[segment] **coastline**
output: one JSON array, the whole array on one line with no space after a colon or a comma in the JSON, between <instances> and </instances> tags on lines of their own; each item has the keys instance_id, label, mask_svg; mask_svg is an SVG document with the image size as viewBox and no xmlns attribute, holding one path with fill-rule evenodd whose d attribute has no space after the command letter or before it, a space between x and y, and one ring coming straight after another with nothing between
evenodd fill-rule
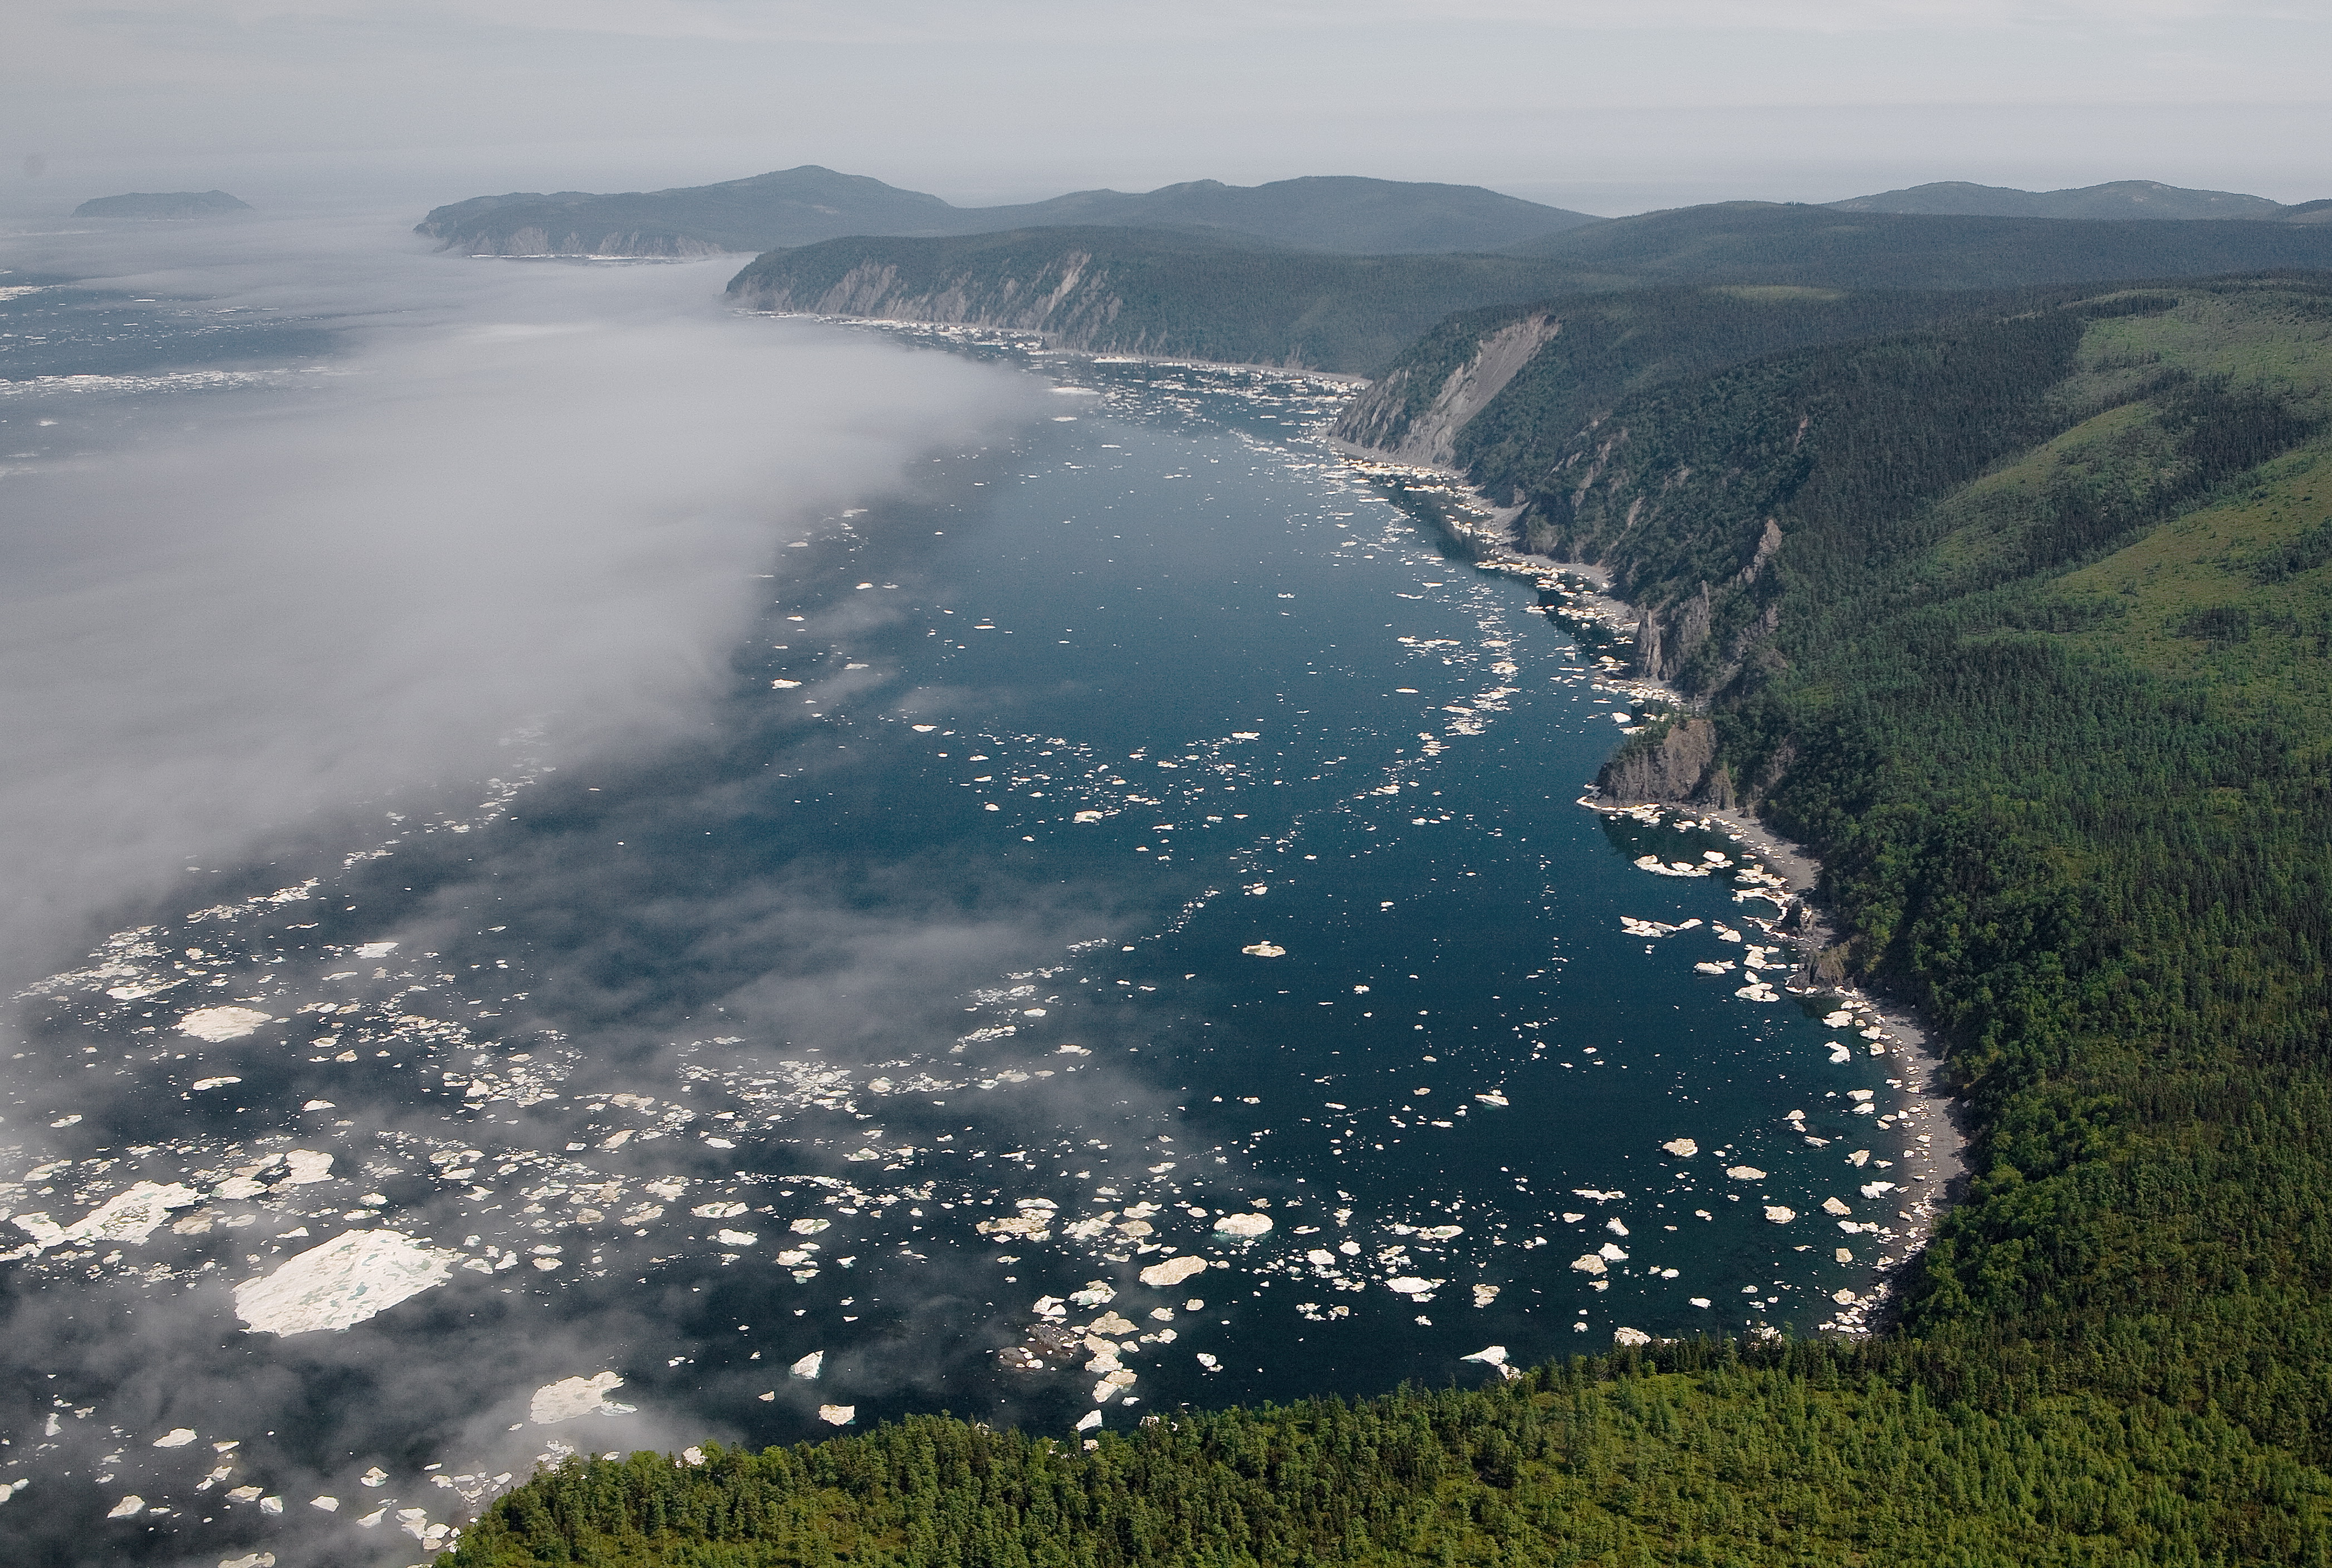
<instances>
[{"instance_id":1,"label":"coastline","mask_svg":"<svg viewBox=\"0 0 2332 1568\"><path fill-rule=\"evenodd\" d=\"M1037 330L897 318L834 315L735 304L730 308L741 314L830 324L909 331L954 341L1008 339L1032 354L1072 358L1095 363L1142 364L1192 368L1253 371L1306 378L1359 388L1371 384L1368 377L1301 366L1208 359L1188 356L1147 355L1125 351L1079 349L1056 346L1051 335Z\"/></svg>"},{"instance_id":2,"label":"coastline","mask_svg":"<svg viewBox=\"0 0 2332 1568\"><path fill-rule=\"evenodd\" d=\"M1624 805L1603 801L1591 785L1577 803L1599 813L1718 832L1755 858L1741 869L1770 876L1775 911L1771 918L1744 915L1773 946L1793 951L1797 962L1783 992L1806 1006L1830 999L1825 1018L1865 1053L1890 1057L1892 1103L1873 1114L1868 1165L1854 1173L1893 1187L1874 1196L1893 1220L1840 1219L1843 1241L1871 1236L1876 1247L1866 1289L1833 1295L1830 1314L1811 1332L1857 1337L1886 1329L1899 1313L1901 1281L1964 1187L1967 1172L1964 1106L1953 1093L1949 1068L1924 1019L1907 1004L1854 985L1822 982L1815 977L1815 958L1838 940L1830 914L1818 901L1821 867L1817 856L1745 811L1665 802ZM1631 640L1641 612L1610 593L1610 572L1595 563L1562 561L1515 550L1509 528L1523 508L1501 508L1455 472L1409 463L1328 436L1332 452L1424 502L1438 526L1473 555L1476 569L1529 578L1544 593L1562 593L1563 602L1548 606L1550 618L1600 626L1615 638ZM1582 638L1582 653L1591 655L1595 689L1683 713L1693 705L1666 683L1629 674L1620 658L1595 652ZM1853 1247L1859 1261L1869 1248Z\"/></svg>"}]
</instances>

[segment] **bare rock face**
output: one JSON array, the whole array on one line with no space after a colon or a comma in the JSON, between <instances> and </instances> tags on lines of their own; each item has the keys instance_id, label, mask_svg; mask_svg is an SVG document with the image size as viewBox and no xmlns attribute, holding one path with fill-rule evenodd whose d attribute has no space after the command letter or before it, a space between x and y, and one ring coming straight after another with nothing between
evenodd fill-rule
<instances>
[{"instance_id":1,"label":"bare rock face","mask_svg":"<svg viewBox=\"0 0 2332 1568\"><path fill-rule=\"evenodd\" d=\"M1450 370L1428 406L1412 416L1409 411L1413 371L1405 366L1382 378L1347 406L1332 433L1336 439L1384 454L1397 461L1445 469L1455 465L1457 433L1494 398L1546 343L1561 332L1563 321L1542 313L1528 316L1484 337L1470 359Z\"/></svg>"},{"instance_id":2,"label":"bare rock face","mask_svg":"<svg viewBox=\"0 0 2332 1568\"><path fill-rule=\"evenodd\" d=\"M1710 637L1714 616L1710 589L1704 583L1697 593L1663 609L1646 612L1636 631L1636 672L1648 679L1665 681L1672 678Z\"/></svg>"},{"instance_id":3,"label":"bare rock face","mask_svg":"<svg viewBox=\"0 0 2332 1568\"><path fill-rule=\"evenodd\" d=\"M1628 748L1605 765L1597 781L1603 797L1619 803L1665 802L1701 804L1729 809L1735 802L1728 770L1716 761L1716 738L1713 723L1706 718L1694 718L1672 726L1656 744Z\"/></svg>"}]
</instances>

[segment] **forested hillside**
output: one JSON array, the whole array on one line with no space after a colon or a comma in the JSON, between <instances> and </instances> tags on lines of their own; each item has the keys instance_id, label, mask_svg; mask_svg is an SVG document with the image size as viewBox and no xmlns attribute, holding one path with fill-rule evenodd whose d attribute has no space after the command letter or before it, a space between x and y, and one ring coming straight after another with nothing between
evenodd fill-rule
<instances>
[{"instance_id":1,"label":"forested hillside","mask_svg":"<svg viewBox=\"0 0 2332 1568\"><path fill-rule=\"evenodd\" d=\"M732 278L728 292L738 304L796 312L953 323L1041 333L1060 349L1314 368L1374 377L1411 362L1421 334L1446 344L1473 340L1472 323L1444 320L1467 309L1505 310L1508 318L1564 303L1568 330L1589 330L1567 384L1591 399L1625 385L1655 339L1670 371L1703 370L1791 346L1900 330L1983 308L1980 294L2105 278L2134 280L2260 268L2332 268L2332 226L2221 221L2110 222L1896 215L1744 203L1682 209L1582 226L1495 254L1349 254L1276 247L1223 233L1167 228L1051 226L958 237L846 237L767 252ZM1601 316L1577 314L1579 301L1620 292L1644 293L1642 301ZM1546 429L1565 433L1566 414L1550 407Z\"/></svg>"},{"instance_id":2,"label":"forested hillside","mask_svg":"<svg viewBox=\"0 0 2332 1568\"><path fill-rule=\"evenodd\" d=\"M1787 297L1773 323L1741 325L1735 297L1608 300L1549 385L1520 373L1458 434L1486 478L1524 502L1534 543L1605 564L1651 618L1637 653L1706 705L1730 787L1821 853L1849 967L1921 999L1949 1047L1974 1128L1972 1190L1916 1267L1898 1331L1868 1343L1682 1344L1546 1368L1490 1389L1171 1418L1084 1451L938 1418L786 1451L574 1463L497 1503L453 1557L467 1568L544 1564L1792 1563L2318 1563L2332 1548L2332 282L2254 277L2001 297L1900 330L1883 305ZM1415 364L1458 364L1511 319L1492 316L1420 347ZM1830 339L1696 364L1693 322L1750 350L1768 333Z\"/></svg>"},{"instance_id":3,"label":"forested hillside","mask_svg":"<svg viewBox=\"0 0 2332 1568\"><path fill-rule=\"evenodd\" d=\"M764 254L731 279L728 293L736 303L777 311L968 324L1042 333L1061 348L1372 374L1433 323L1455 311L1580 288L1588 281L1570 263L1503 256L1345 255L1267 249L1170 229L1046 228L951 239L852 238Z\"/></svg>"}]
</instances>

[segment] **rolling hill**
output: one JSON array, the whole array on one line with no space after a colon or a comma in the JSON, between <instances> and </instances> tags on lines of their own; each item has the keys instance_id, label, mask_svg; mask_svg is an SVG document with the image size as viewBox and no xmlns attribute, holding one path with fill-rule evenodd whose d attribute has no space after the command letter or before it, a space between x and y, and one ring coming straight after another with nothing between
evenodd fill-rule
<instances>
[{"instance_id":1,"label":"rolling hill","mask_svg":"<svg viewBox=\"0 0 2332 1568\"><path fill-rule=\"evenodd\" d=\"M2332 227L2318 225L2161 219L2117 221L1848 212L1811 206L1726 203L1642 215L1505 247L1508 253L1537 256L1641 279L1868 288L1992 288L2279 269L2332 268Z\"/></svg>"},{"instance_id":2,"label":"rolling hill","mask_svg":"<svg viewBox=\"0 0 2332 1568\"><path fill-rule=\"evenodd\" d=\"M2293 208L2260 196L2236 193L2182 188L2151 181L2130 180L2043 192L1959 182L1937 182L1826 204L1837 210L1931 215L2091 219L2243 219L2274 221L2309 221L2307 210L2332 205L2310 202Z\"/></svg>"},{"instance_id":3,"label":"rolling hill","mask_svg":"<svg viewBox=\"0 0 2332 1568\"><path fill-rule=\"evenodd\" d=\"M812 165L711 186L616 195L569 192L481 197L433 209L415 231L473 253L569 253L689 255L801 246L845 235L964 235L1040 227L1101 226L1184 229L1238 244L1362 254L1483 251L1602 220L1470 186L1337 177L1306 177L1242 188L1206 179L1136 194L1093 189L1032 204L972 208Z\"/></svg>"}]
</instances>

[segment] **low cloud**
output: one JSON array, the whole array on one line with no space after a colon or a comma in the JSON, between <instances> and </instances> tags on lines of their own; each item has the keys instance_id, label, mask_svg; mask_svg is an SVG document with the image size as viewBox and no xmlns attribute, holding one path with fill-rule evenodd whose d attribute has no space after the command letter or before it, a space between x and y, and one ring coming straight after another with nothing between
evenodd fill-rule
<instances>
[{"instance_id":1,"label":"low cloud","mask_svg":"<svg viewBox=\"0 0 2332 1568\"><path fill-rule=\"evenodd\" d=\"M900 485L913 459L1017 416L1021 384L998 372L787 322L731 318L718 303L722 265L610 269L495 264L421 255L394 233L271 224L189 237L199 257L38 255L31 262L116 274L135 292L177 291L345 329L356 347L346 358L262 364L259 385L149 400L127 422L100 419L132 390L57 388L38 411L91 433L5 480L18 525L0 546L0 704L13 738L0 770L0 875L17 894L0 924L0 964L17 980L83 944L99 922L253 847L336 837L347 812L444 784L464 792L511 762L512 736L538 731L555 759L650 744L687 730L726 676L729 650L768 596L760 575L776 549L855 499ZM30 424L31 397L10 406L12 432Z\"/></svg>"}]
</instances>

